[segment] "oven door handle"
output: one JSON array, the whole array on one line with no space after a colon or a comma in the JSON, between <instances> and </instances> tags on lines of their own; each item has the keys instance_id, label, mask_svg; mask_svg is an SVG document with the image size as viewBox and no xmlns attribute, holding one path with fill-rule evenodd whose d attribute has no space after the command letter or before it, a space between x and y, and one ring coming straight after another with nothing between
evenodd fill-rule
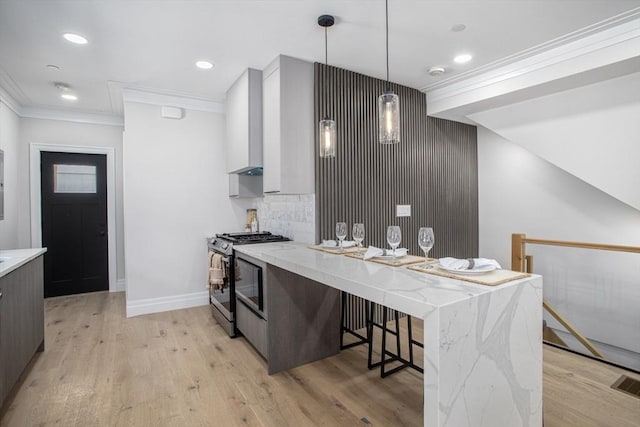
<instances>
[{"instance_id":1,"label":"oven door handle","mask_svg":"<svg viewBox=\"0 0 640 427\"><path fill-rule=\"evenodd\" d=\"M258 302L258 307L261 312L264 312L264 301L263 280L263 275L262 268L258 266L258 297L259 295Z\"/></svg>"}]
</instances>

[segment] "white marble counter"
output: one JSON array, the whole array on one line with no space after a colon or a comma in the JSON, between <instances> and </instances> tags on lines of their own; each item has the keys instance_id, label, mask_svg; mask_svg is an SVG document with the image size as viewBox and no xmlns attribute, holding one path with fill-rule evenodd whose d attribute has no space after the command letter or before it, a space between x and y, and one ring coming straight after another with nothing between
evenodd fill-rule
<instances>
[{"instance_id":1,"label":"white marble counter","mask_svg":"<svg viewBox=\"0 0 640 427\"><path fill-rule=\"evenodd\" d=\"M6 275L32 260L46 252L47 248L34 248L32 249L0 250L0 278Z\"/></svg>"},{"instance_id":2,"label":"white marble counter","mask_svg":"<svg viewBox=\"0 0 640 427\"><path fill-rule=\"evenodd\" d=\"M497 286L485 286L418 272L402 267L393 267L308 249L306 245L293 242L236 246L235 250L270 264L327 285L420 318L424 319L424 425L446 427L542 426L542 278L536 275Z\"/></svg>"}]
</instances>

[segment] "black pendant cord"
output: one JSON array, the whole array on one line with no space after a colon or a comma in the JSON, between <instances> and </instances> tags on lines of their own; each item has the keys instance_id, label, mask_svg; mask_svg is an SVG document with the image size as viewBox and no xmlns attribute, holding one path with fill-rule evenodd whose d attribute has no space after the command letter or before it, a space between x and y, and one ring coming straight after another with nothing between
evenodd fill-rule
<instances>
[{"instance_id":1,"label":"black pendant cord","mask_svg":"<svg viewBox=\"0 0 640 427\"><path fill-rule=\"evenodd\" d=\"M388 92L390 91L389 70L389 35L388 14L388 0L385 0L386 14L386 60L387 82L387 86L386 91Z\"/></svg>"},{"instance_id":2,"label":"black pendant cord","mask_svg":"<svg viewBox=\"0 0 640 427\"><path fill-rule=\"evenodd\" d=\"M324 75L325 97L325 119L329 119L328 110L328 75L327 77L328 71L328 44L327 27L325 27L325 66Z\"/></svg>"},{"instance_id":3,"label":"black pendant cord","mask_svg":"<svg viewBox=\"0 0 640 427\"><path fill-rule=\"evenodd\" d=\"M329 94L328 81L328 28L334 25L335 21L334 17L330 15L321 15L318 19L318 24L324 28L325 32L325 67L323 72L324 82L324 95L325 99L324 101L325 115L323 120L330 120L328 113L329 108L328 101Z\"/></svg>"}]
</instances>

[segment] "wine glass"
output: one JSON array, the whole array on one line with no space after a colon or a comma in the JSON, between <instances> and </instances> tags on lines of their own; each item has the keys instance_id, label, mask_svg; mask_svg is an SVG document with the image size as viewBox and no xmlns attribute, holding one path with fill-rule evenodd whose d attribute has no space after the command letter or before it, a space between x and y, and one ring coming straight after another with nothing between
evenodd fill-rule
<instances>
[{"instance_id":1,"label":"wine glass","mask_svg":"<svg viewBox=\"0 0 640 427\"><path fill-rule=\"evenodd\" d=\"M347 234L347 226L345 222L337 222L336 225L336 235L339 241L340 252L344 252L343 245L343 240L346 238Z\"/></svg>"},{"instance_id":2,"label":"wine glass","mask_svg":"<svg viewBox=\"0 0 640 427\"><path fill-rule=\"evenodd\" d=\"M388 226L387 233L387 240L389 244L392 248L393 252L394 262L396 259L396 249L399 245L401 241L401 231L399 226Z\"/></svg>"},{"instance_id":3,"label":"wine glass","mask_svg":"<svg viewBox=\"0 0 640 427\"><path fill-rule=\"evenodd\" d=\"M364 239L365 235L365 231L364 224L360 223L356 223L353 225L352 234L353 238L356 242L358 246L359 250L359 252L361 252L362 246L362 242Z\"/></svg>"},{"instance_id":4,"label":"wine glass","mask_svg":"<svg viewBox=\"0 0 640 427\"><path fill-rule=\"evenodd\" d=\"M418 235L418 243L420 247L423 251L425 255L425 263L424 268L430 268L432 267L428 264L428 253L434 245L435 242L435 238L432 227L420 227Z\"/></svg>"}]
</instances>

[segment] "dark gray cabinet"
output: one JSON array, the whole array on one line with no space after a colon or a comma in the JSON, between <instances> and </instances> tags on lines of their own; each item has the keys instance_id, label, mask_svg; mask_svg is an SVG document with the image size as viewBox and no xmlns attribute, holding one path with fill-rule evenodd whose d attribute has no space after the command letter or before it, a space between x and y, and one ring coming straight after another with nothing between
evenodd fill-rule
<instances>
[{"instance_id":1,"label":"dark gray cabinet","mask_svg":"<svg viewBox=\"0 0 640 427\"><path fill-rule=\"evenodd\" d=\"M339 352L340 324L340 291L325 285L263 262L240 252L238 259L256 266L262 275L264 313L259 315L248 307L237 288L236 319L237 328L252 345L267 361L268 374L273 374L334 355ZM243 271L243 281L249 280L250 273Z\"/></svg>"},{"instance_id":2,"label":"dark gray cabinet","mask_svg":"<svg viewBox=\"0 0 640 427\"><path fill-rule=\"evenodd\" d=\"M268 340L268 371L270 375L337 354L340 349L340 291L272 265L267 265L267 281L269 287L267 332Z\"/></svg>"},{"instance_id":3,"label":"dark gray cabinet","mask_svg":"<svg viewBox=\"0 0 640 427\"><path fill-rule=\"evenodd\" d=\"M0 342L0 407L4 402L7 396L23 371L35 353L44 350L44 308L43 285L43 256L40 256L0 278Z\"/></svg>"}]
</instances>

